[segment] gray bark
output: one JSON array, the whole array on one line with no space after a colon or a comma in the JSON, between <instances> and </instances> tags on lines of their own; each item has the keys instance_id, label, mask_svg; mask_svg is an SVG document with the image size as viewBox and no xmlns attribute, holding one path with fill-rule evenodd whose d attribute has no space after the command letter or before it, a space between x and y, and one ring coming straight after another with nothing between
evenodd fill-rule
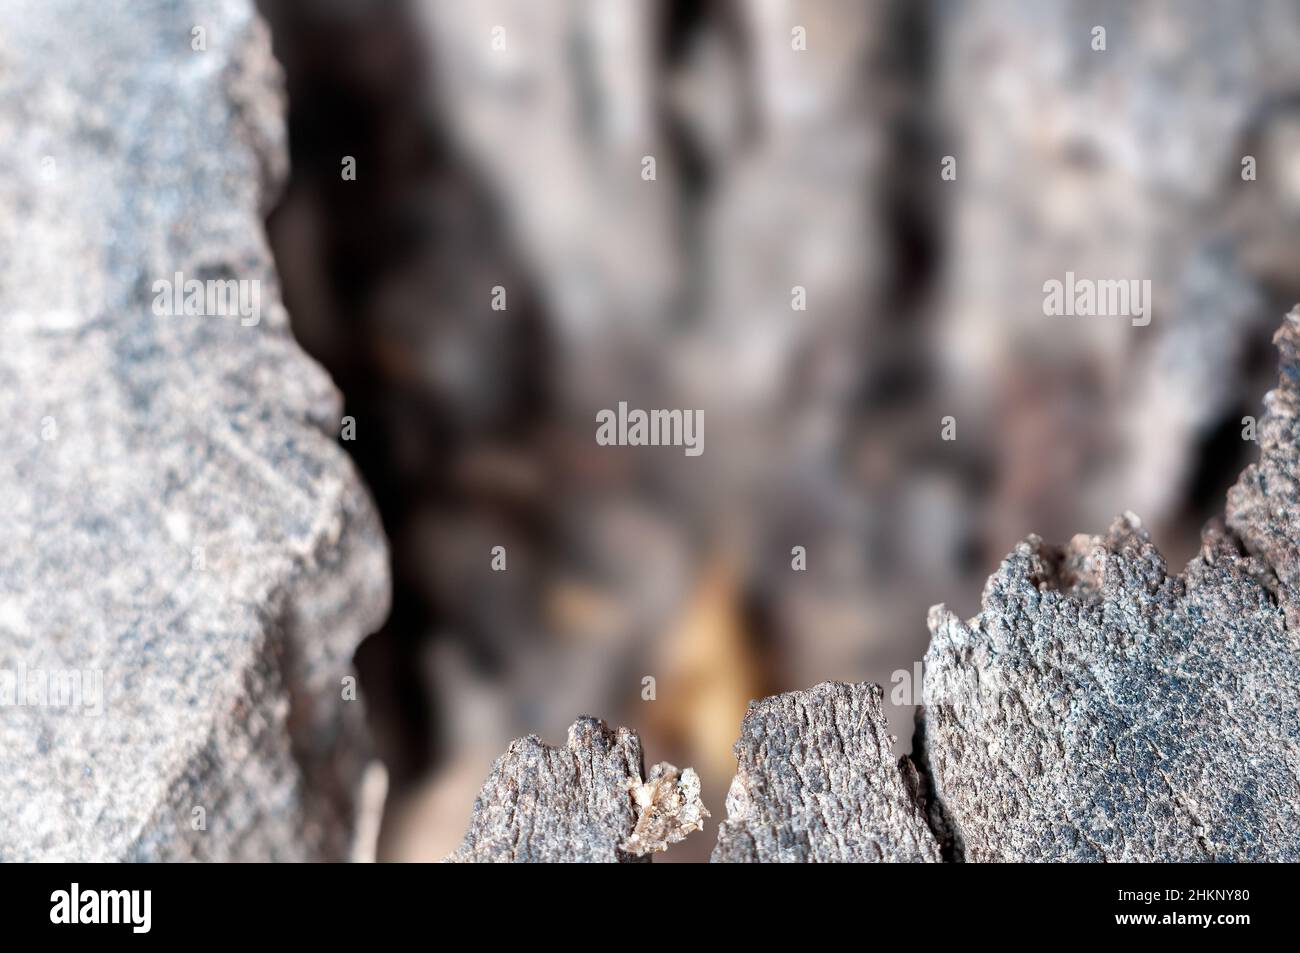
<instances>
[{"instance_id":1,"label":"gray bark","mask_svg":"<svg viewBox=\"0 0 1300 953\"><path fill-rule=\"evenodd\" d=\"M1300 315L1293 311L1276 338L1283 356L1281 386L1268 396L1259 464L1249 467L1229 497L1229 530L1208 527L1200 555L1174 577L1132 513L1117 520L1105 537L1077 537L1062 551L1031 537L1019 545L988 583L980 615L964 624L939 606L932 611L925 694L925 747L937 797L966 860L1051 861L1295 860L1300 857L1300 658L1295 637L1297 564L1296 355Z\"/></svg>"},{"instance_id":2,"label":"gray bark","mask_svg":"<svg viewBox=\"0 0 1300 953\"><path fill-rule=\"evenodd\" d=\"M35 1L7 10L0 46L6 92L0 103L0 137L13 157L0 181L0 501L0 672L0 758L0 860L322 860L348 857L356 788L366 753L359 704L340 700L357 642L383 620L389 599L385 544L370 499L336 445L341 399L325 374L299 350L288 331L263 233L261 214L286 165L278 75L266 31L247 0L154 4L125 16L115 5ZM195 278L261 281L261 317L156 314L153 282ZM206 29L206 50L192 49L193 28ZM53 701L55 683L82 689Z\"/></svg>"},{"instance_id":3,"label":"gray bark","mask_svg":"<svg viewBox=\"0 0 1300 953\"><path fill-rule=\"evenodd\" d=\"M881 704L881 688L872 684L849 685L825 682L807 691L783 694L750 704L736 748L738 771L727 797L727 820L721 824L712 862L939 862L939 843L929 829L917 797L920 781L910 760L894 758Z\"/></svg>"},{"instance_id":4,"label":"gray bark","mask_svg":"<svg viewBox=\"0 0 1300 953\"><path fill-rule=\"evenodd\" d=\"M447 859L456 862L635 862L698 829L707 813L699 802L699 782L690 769L679 776L676 768L661 762L644 782L639 736L627 728L611 729L597 719L584 716L571 725L565 747L550 747L534 736L516 740L496 762L475 804L470 826L461 847Z\"/></svg>"}]
</instances>

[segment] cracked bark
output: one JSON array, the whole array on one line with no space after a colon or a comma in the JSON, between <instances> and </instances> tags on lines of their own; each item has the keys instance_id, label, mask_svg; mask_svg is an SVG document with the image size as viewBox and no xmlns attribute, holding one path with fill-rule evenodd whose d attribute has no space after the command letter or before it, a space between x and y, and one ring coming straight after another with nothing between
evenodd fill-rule
<instances>
[{"instance_id":1,"label":"cracked bark","mask_svg":"<svg viewBox=\"0 0 1300 953\"><path fill-rule=\"evenodd\" d=\"M940 860L939 844L929 829L917 797L920 780L910 760L894 758L881 704L882 690L874 684L823 683L809 690L778 695L752 703L746 716L735 749L739 768L727 797L727 820L721 824L712 862L934 862Z\"/></svg>"},{"instance_id":2,"label":"cracked bark","mask_svg":"<svg viewBox=\"0 0 1300 953\"><path fill-rule=\"evenodd\" d=\"M698 779L689 770L679 776L676 768L660 762L645 781L640 741L636 733L626 728L611 729L598 719L583 716L570 727L564 747L551 747L535 736L515 740L495 764L475 804L470 825L461 847L446 860L457 862L635 862L700 828L707 813L700 804Z\"/></svg>"}]
</instances>

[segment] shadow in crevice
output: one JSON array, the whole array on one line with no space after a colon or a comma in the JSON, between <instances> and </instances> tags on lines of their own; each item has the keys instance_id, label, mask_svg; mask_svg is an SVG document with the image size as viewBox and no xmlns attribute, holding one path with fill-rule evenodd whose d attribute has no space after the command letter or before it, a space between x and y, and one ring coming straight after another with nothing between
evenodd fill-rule
<instances>
[{"instance_id":1,"label":"shadow in crevice","mask_svg":"<svg viewBox=\"0 0 1300 953\"><path fill-rule=\"evenodd\" d=\"M464 598L440 590L427 530L447 514L488 527L508 523L522 533L540 533L537 501L510 479L494 479L493 461L535 456L548 405L544 324L527 275L505 240L499 210L430 115L426 56L406 3L377 3L349 7L282 0L262 0L277 55L285 70L289 97L288 123L292 173L283 198L269 218L268 229L294 331L303 348L325 366L346 398L342 446L350 453L378 504L391 549L394 606L385 626L362 645L356 660L375 742L398 792L432 766L440 756L440 728L425 669L429 641L439 637L461 639L469 656L490 671L496 650ZM493 310L493 288L509 288L508 310Z\"/></svg>"}]
</instances>

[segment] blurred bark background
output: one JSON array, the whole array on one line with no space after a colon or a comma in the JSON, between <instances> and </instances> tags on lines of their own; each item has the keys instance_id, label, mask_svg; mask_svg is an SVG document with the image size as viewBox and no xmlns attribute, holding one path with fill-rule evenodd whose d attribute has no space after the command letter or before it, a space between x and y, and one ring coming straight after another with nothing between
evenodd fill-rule
<instances>
[{"instance_id":1,"label":"blurred bark background","mask_svg":"<svg viewBox=\"0 0 1300 953\"><path fill-rule=\"evenodd\" d=\"M708 805L719 807L735 766L731 750L748 699L833 679L884 683L922 658L931 603L973 613L986 575L1027 532L1055 540L1102 530L1121 509L1138 511L1175 568L1194 551L1201 524L1255 448L1241 435L1273 373L1270 330L1298 297L1300 199L1300 3L1263 0L1240 8L1211 2L855 2L851 0L309 2L262 0L289 84L292 179L269 227L296 335L343 389L357 434L347 442L379 502L394 554L394 614L358 657L373 728L395 780L384 849L391 858L437 858L456 846L487 768L509 739L533 731L554 742L580 712L639 729L648 759L696 766ZM618 406L703 409L706 453L693 459L672 448L597 447L594 413ZM1152 280L1153 322L1043 316L1043 282L1066 275ZM887 706L900 751L910 745L911 708ZM712 836L678 846L670 860L708 851ZM508 570L492 571L492 547L505 546ZM791 570L794 546L807 549L807 571ZM507 289L507 310L491 309L494 286ZM1257 160L1257 179L1242 178L1243 156ZM655 180L642 179L643 156L656 158ZM945 416L955 417L956 440L940 437ZM642 700L643 677L656 678L654 701ZM955 158L955 180L941 178L944 156Z\"/></svg>"}]
</instances>

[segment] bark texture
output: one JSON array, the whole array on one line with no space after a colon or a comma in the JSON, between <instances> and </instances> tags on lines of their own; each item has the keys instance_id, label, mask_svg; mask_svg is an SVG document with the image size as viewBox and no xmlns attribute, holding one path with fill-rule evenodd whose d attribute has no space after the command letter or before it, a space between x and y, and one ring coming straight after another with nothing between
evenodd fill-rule
<instances>
[{"instance_id":1,"label":"bark texture","mask_svg":"<svg viewBox=\"0 0 1300 953\"><path fill-rule=\"evenodd\" d=\"M460 848L447 859L456 862L634 862L699 828L707 814L700 805L698 780L689 769L679 778L676 767L658 763L644 783L639 736L627 728L610 729L598 719L583 716L570 727L565 747L553 747L532 736L514 741L493 768L476 801L470 827Z\"/></svg>"},{"instance_id":2,"label":"bark texture","mask_svg":"<svg viewBox=\"0 0 1300 953\"><path fill-rule=\"evenodd\" d=\"M895 759L881 706L881 688L871 684L848 685L826 682L806 691L773 696L750 704L735 750L739 768L727 797L727 820L721 824L713 862L915 862L940 860L939 844L928 827L917 799L919 779L909 759Z\"/></svg>"},{"instance_id":3,"label":"bark texture","mask_svg":"<svg viewBox=\"0 0 1300 953\"><path fill-rule=\"evenodd\" d=\"M359 702L343 701L343 681L358 642L384 618L389 600L386 547L370 498L335 443L342 403L328 378L290 337L263 234L262 213L285 168L279 76L266 31L249 0L145 4L127 16L113 3L23 1L7 5L0 42L0 138L16 159L0 179L0 383L0 646L0 861L335 860L349 856L357 787L367 751ZM157 313L155 281L196 280L260 281L260 317ZM55 704L50 689L80 678L80 704ZM205 49L194 49L195 29L205 30Z\"/></svg>"},{"instance_id":4,"label":"bark texture","mask_svg":"<svg viewBox=\"0 0 1300 953\"><path fill-rule=\"evenodd\" d=\"M987 584L980 615L964 624L940 606L931 612L932 643L926 659L924 734L930 774L960 855L971 861L1056 861L1295 860L1300 857L1300 648L1296 638L1297 454L1296 397L1300 314L1292 311L1276 338L1282 357L1281 386L1267 396L1260 457L1229 494L1228 529L1207 527L1201 552L1180 575L1172 575L1135 515L1125 514L1101 537L1078 536L1061 551L1032 536L1017 547Z\"/></svg>"}]
</instances>

